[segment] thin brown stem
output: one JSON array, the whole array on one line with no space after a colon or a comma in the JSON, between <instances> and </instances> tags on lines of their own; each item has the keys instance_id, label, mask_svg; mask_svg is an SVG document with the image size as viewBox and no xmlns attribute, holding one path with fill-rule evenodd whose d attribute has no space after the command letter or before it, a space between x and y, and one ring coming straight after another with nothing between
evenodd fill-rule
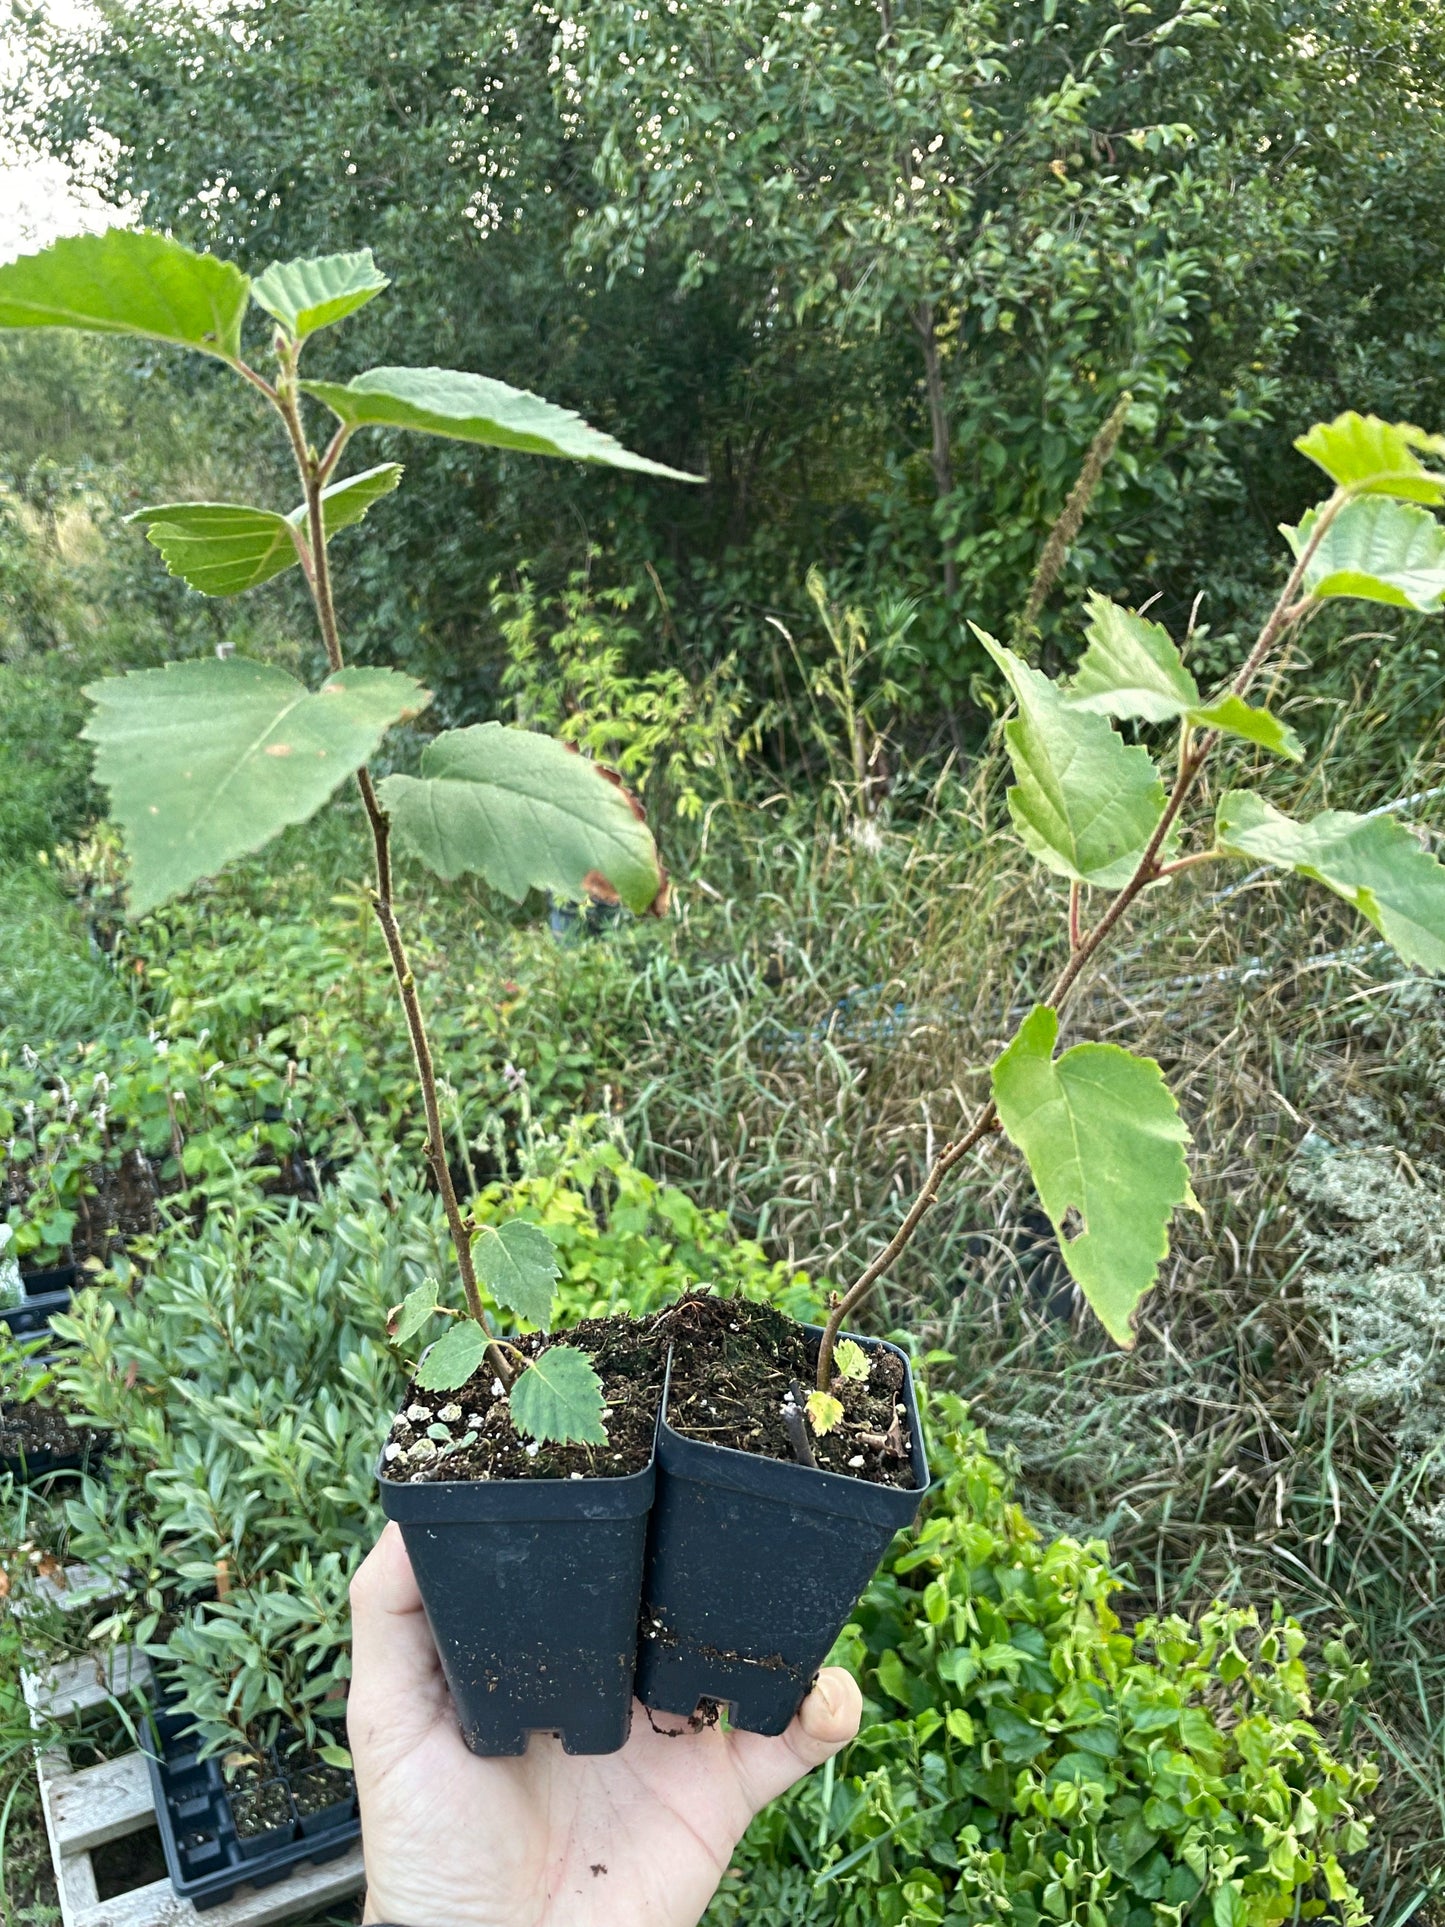
<instances>
[{"instance_id":1,"label":"thin brown stem","mask_svg":"<svg viewBox=\"0 0 1445 1927\"><path fill-rule=\"evenodd\" d=\"M1088 966L1146 886L1212 855L1213 851L1163 866L1158 859L1221 734L1215 730L1196 735L1184 730L1176 778L1160 819L1130 879L1117 892L1092 930L1076 934L1077 884L1070 891L1070 955L1044 1001L1061 1016ZM834 1350L840 1331L881 1277L887 1273L915 1234L950 1171L1000 1125L995 1100L989 1100L962 1138L945 1146L935 1160L916 1199L888 1245L832 1307L819 1348L817 1382L820 1390L827 1391L831 1382ZM1243 697L1280 639L1312 608L1311 600L1300 594L1310 563L1326 530L1349 497L1339 491L1325 504L1247 661L1232 684L1232 692Z\"/></svg>"},{"instance_id":2,"label":"thin brown stem","mask_svg":"<svg viewBox=\"0 0 1445 1927\"><path fill-rule=\"evenodd\" d=\"M1071 953L1077 951L1082 941L1081 909L1082 905L1082 884L1075 878L1070 884L1068 912L1069 942Z\"/></svg>"}]
</instances>

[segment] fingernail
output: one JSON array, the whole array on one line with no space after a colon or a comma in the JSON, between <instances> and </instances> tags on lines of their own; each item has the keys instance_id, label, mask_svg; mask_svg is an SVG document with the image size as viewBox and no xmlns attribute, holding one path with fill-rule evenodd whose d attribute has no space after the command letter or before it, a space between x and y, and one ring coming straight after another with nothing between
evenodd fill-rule
<instances>
[{"instance_id":1,"label":"fingernail","mask_svg":"<svg viewBox=\"0 0 1445 1927\"><path fill-rule=\"evenodd\" d=\"M819 1678L813 1689L813 1696L827 1718L831 1720L838 1712L836 1691L830 1678L825 1675Z\"/></svg>"}]
</instances>

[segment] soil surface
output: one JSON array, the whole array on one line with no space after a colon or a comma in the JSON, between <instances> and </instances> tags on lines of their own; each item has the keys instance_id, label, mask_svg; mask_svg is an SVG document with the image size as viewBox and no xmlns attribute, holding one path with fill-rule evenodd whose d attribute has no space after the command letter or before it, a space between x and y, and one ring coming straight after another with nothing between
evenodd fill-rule
<instances>
[{"instance_id":1,"label":"soil surface","mask_svg":"<svg viewBox=\"0 0 1445 1927\"><path fill-rule=\"evenodd\" d=\"M16 1459L23 1454L29 1459L46 1452L59 1457L81 1454L97 1438L94 1432L72 1428L63 1412L52 1405L31 1400L0 1405L0 1459Z\"/></svg>"},{"instance_id":2,"label":"soil surface","mask_svg":"<svg viewBox=\"0 0 1445 1927\"><path fill-rule=\"evenodd\" d=\"M665 1354L667 1341L673 1346L668 1416L673 1428L685 1436L780 1460L798 1460L795 1441L805 1425L807 1445L818 1468L875 1483L912 1489L911 1441L903 1398L906 1374L903 1362L892 1351L864 1347L870 1370L866 1380L835 1379L831 1390L845 1410L841 1422L821 1437L797 1415L815 1385L819 1341L771 1306L693 1292L650 1321Z\"/></svg>"},{"instance_id":3,"label":"soil surface","mask_svg":"<svg viewBox=\"0 0 1445 1927\"><path fill-rule=\"evenodd\" d=\"M566 1342L587 1353L604 1387L607 1445L563 1445L524 1440L515 1432L502 1388L485 1361L464 1387L448 1392L428 1392L411 1383L384 1450L384 1471L389 1478L408 1483L510 1479L628 1476L646 1468L652 1453L666 1354L666 1340L652 1326L621 1315L585 1321L561 1334L532 1334L516 1342L522 1353L533 1357L552 1345Z\"/></svg>"},{"instance_id":4,"label":"soil surface","mask_svg":"<svg viewBox=\"0 0 1445 1927\"><path fill-rule=\"evenodd\" d=\"M332 1807L349 1803L355 1790L351 1774L323 1762L294 1775L291 1780L291 1791L298 1816L303 1820Z\"/></svg>"},{"instance_id":5,"label":"soil surface","mask_svg":"<svg viewBox=\"0 0 1445 1927\"><path fill-rule=\"evenodd\" d=\"M240 1775L230 1793L230 1804L238 1838L249 1839L280 1827L290 1830L292 1823L291 1803L284 1782L272 1780L253 1786L243 1786L246 1776Z\"/></svg>"}]
</instances>

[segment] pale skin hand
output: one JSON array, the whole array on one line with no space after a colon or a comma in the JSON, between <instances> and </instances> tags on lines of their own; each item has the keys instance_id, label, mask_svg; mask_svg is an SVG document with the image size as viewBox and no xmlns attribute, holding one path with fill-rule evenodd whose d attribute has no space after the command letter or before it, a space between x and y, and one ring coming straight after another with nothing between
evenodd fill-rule
<instances>
[{"instance_id":1,"label":"pale skin hand","mask_svg":"<svg viewBox=\"0 0 1445 1927\"><path fill-rule=\"evenodd\" d=\"M368 1887L364 1921L405 1923L407 1927L696 1927L753 1815L855 1737L861 1715L861 1694L847 1671L826 1668L788 1732L777 1738L714 1729L672 1737L655 1732L639 1708L626 1747L610 1757L570 1757L555 1739L534 1736L525 1757L506 1759L475 1758L463 1745L398 1526L390 1523L352 1582L353 1672L347 1721L359 1792Z\"/></svg>"}]
</instances>

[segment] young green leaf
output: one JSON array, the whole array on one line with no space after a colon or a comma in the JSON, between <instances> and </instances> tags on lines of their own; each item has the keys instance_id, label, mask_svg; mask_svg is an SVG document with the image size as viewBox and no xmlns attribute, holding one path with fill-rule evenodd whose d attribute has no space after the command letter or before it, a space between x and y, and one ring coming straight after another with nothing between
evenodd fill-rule
<instances>
[{"instance_id":1,"label":"young green leaf","mask_svg":"<svg viewBox=\"0 0 1445 1927\"><path fill-rule=\"evenodd\" d=\"M239 856L256 850L289 824L303 822L373 752L387 728L424 708L431 694L409 677L387 669L349 669L330 676L316 694L279 668L241 658L192 661L103 680L84 691L97 707L83 735L97 745L96 775L110 793L113 813L123 829L132 864L130 904L138 916Z\"/></svg>"},{"instance_id":2,"label":"young green leaf","mask_svg":"<svg viewBox=\"0 0 1445 1927\"><path fill-rule=\"evenodd\" d=\"M242 593L300 563L298 536L305 535L309 517L304 503L285 516L243 505L204 503L154 505L134 511L127 520L148 525L147 538L160 551L170 573L204 594L221 597ZM373 503L398 487L403 467L388 463L337 482L323 491L323 517L327 538L361 520Z\"/></svg>"},{"instance_id":3,"label":"young green leaf","mask_svg":"<svg viewBox=\"0 0 1445 1927\"><path fill-rule=\"evenodd\" d=\"M1304 589L1317 599L1351 597L1428 613L1438 612L1445 601L1445 528L1426 510L1380 496L1369 496L1347 503L1330 522L1305 572ZM1305 550L1319 513L1311 509L1294 529L1283 525L1281 530L1297 557Z\"/></svg>"},{"instance_id":4,"label":"young green leaf","mask_svg":"<svg viewBox=\"0 0 1445 1927\"><path fill-rule=\"evenodd\" d=\"M370 248L354 252L274 263L251 284L251 299L280 322L291 337L300 342L319 330L345 319L390 285L388 278L377 269Z\"/></svg>"},{"instance_id":5,"label":"young green leaf","mask_svg":"<svg viewBox=\"0 0 1445 1927\"><path fill-rule=\"evenodd\" d=\"M1051 1008L1037 1005L992 1069L993 1092L1005 1131L1025 1157L1040 1198L1058 1236L1065 1264L1108 1333L1127 1350L1136 1342L1130 1319L1168 1252L1168 1227L1176 1207L1192 1200L1184 1151L1190 1137L1157 1065L1112 1045L1084 1043L1053 1059L1059 1020Z\"/></svg>"},{"instance_id":6,"label":"young green leaf","mask_svg":"<svg viewBox=\"0 0 1445 1927\"><path fill-rule=\"evenodd\" d=\"M1011 684L1019 715L1005 726L1005 740L1016 781L1008 793L1010 811L1021 838L1033 855L1054 873L1082 882L1116 888L1130 879L1163 814L1167 798L1147 750L1126 745L1105 718L1073 707L1056 685L975 625L973 630Z\"/></svg>"},{"instance_id":7,"label":"young green leaf","mask_svg":"<svg viewBox=\"0 0 1445 1927\"><path fill-rule=\"evenodd\" d=\"M806 1399L806 1412L809 1425L817 1436L825 1436L840 1423L845 1415L844 1408L840 1401L830 1394L815 1390Z\"/></svg>"},{"instance_id":8,"label":"young green leaf","mask_svg":"<svg viewBox=\"0 0 1445 1927\"><path fill-rule=\"evenodd\" d=\"M542 1227L522 1219L512 1219L499 1226L483 1225L473 1238L473 1254L479 1275L498 1304L533 1325L544 1327L549 1324L556 1280L560 1274L555 1248Z\"/></svg>"},{"instance_id":9,"label":"young green leaf","mask_svg":"<svg viewBox=\"0 0 1445 1927\"><path fill-rule=\"evenodd\" d=\"M410 1293L389 1315L387 1323L387 1335L398 1347L403 1346L423 1328L435 1314L438 1306L438 1284L434 1278L428 1278Z\"/></svg>"},{"instance_id":10,"label":"young green leaf","mask_svg":"<svg viewBox=\"0 0 1445 1927\"><path fill-rule=\"evenodd\" d=\"M1437 458L1445 457L1445 438L1428 434L1410 425L1387 423L1375 416L1348 411L1327 424L1318 424L1294 443L1295 448L1320 467L1339 486L1360 494L1377 494L1424 503L1445 502L1445 476L1427 469L1419 459L1418 450Z\"/></svg>"},{"instance_id":11,"label":"young green leaf","mask_svg":"<svg viewBox=\"0 0 1445 1927\"><path fill-rule=\"evenodd\" d=\"M833 1364L837 1376L846 1381L855 1382L866 1382L870 1375L870 1364L867 1353L855 1341L843 1339L835 1347Z\"/></svg>"},{"instance_id":12,"label":"young green leaf","mask_svg":"<svg viewBox=\"0 0 1445 1927\"><path fill-rule=\"evenodd\" d=\"M542 1442L606 1444L607 1436L603 1420L604 1402L601 1383L587 1354L564 1343L556 1343L543 1350L516 1379L509 1394L509 1407L513 1425L520 1435Z\"/></svg>"},{"instance_id":13,"label":"young green leaf","mask_svg":"<svg viewBox=\"0 0 1445 1927\"><path fill-rule=\"evenodd\" d=\"M1135 718L1160 724L1187 718L1195 726L1215 728L1245 738L1291 760L1301 760L1304 748L1294 731L1266 710L1254 708L1234 693L1206 704L1168 631L1095 592L1089 596L1088 647L1066 692L1070 708L1122 719Z\"/></svg>"},{"instance_id":14,"label":"young green leaf","mask_svg":"<svg viewBox=\"0 0 1445 1927\"><path fill-rule=\"evenodd\" d=\"M621 901L639 914L658 907L666 882L650 831L627 793L608 774L551 737L493 722L445 732L426 746L417 777L395 774L377 786L400 842L446 881L465 871L479 872L497 889L519 902L533 886L574 900L587 894Z\"/></svg>"},{"instance_id":15,"label":"young green leaf","mask_svg":"<svg viewBox=\"0 0 1445 1927\"><path fill-rule=\"evenodd\" d=\"M488 1343L487 1335L471 1317L457 1319L427 1352L415 1375L415 1382L420 1388L430 1391L455 1390L466 1384L477 1370L486 1354Z\"/></svg>"},{"instance_id":16,"label":"young green leaf","mask_svg":"<svg viewBox=\"0 0 1445 1927\"><path fill-rule=\"evenodd\" d=\"M353 1767L352 1755L348 1749L338 1744L328 1743L317 1748L319 1758L327 1764L344 1771L351 1771Z\"/></svg>"},{"instance_id":17,"label":"young green leaf","mask_svg":"<svg viewBox=\"0 0 1445 1927\"><path fill-rule=\"evenodd\" d=\"M351 427L388 426L536 454L595 463L686 482L703 480L634 454L569 411L497 380L472 373L434 368L380 368L355 377L348 383L302 381L301 388L324 403L344 423Z\"/></svg>"},{"instance_id":18,"label":"young green leaf","mask_svg":"<svg viewBox=\"0 0 1445 1927\"><path fill-rule=\"evenodd\" d=\"M239 268L212 255L197 253L158 233L112 228L100 233L64 238L41 251L0 266L0 328L65 327L83 332L143 336L235 361L240 355L241 328L251 285Z\"/></svg>"},{"instance_id":19,"label":"young green leaf","mask_svg":"<svg viewBox=\"0 0 1445 1927\"><path fill-rule=\"evenodd\" d=\"M1352 905L1382 934L1404 961L1434 973L1445 972L1445 869L1392 814L1366 815L1328 810L1303 823L1291 818L1252 792L1230 791L1221 796L1217 810L1216 839L1220 847L1233 854L1289 869L1323 884Z\"/></svg>"}]
</instances>

